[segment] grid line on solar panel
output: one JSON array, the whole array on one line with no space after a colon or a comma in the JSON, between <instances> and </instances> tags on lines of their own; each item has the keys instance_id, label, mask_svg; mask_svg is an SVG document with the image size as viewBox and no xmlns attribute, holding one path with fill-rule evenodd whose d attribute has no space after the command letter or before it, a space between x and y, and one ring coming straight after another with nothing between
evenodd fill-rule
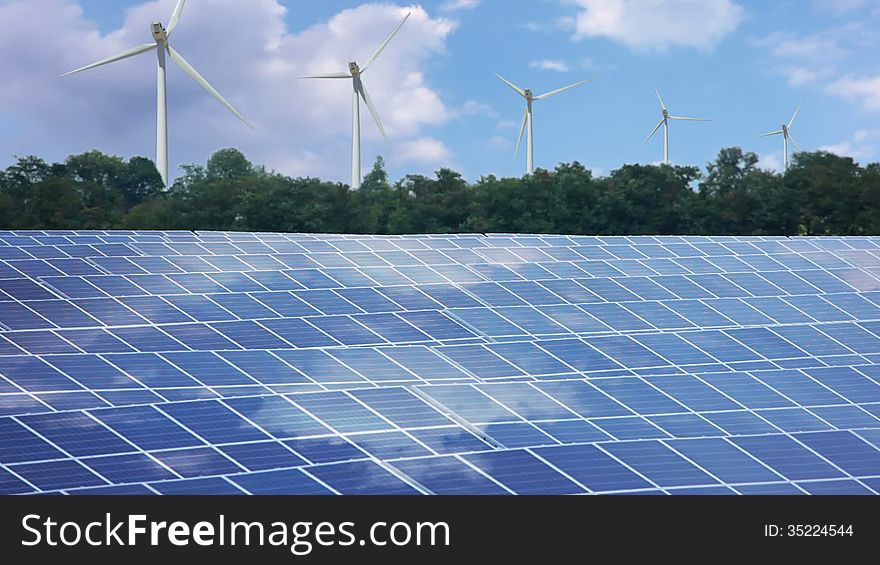
<instances>
[{"instance_id":1,"label":"grid line on solar panel","mask_svg":"<svg viewBox=\"0 0 880 565\"><path fill-rule=\"evenodd\" d=\"M840 481L827 468L845 473L845 467L813 449L805 452L820 473L799 478L736 483L681 451L672 457L655 443L673 438L743 438L755 453L787 434L871 432L880 413L876 367L880 350L877 328L879 246L871 239L564 237L527 235L379 237L214 233L40 233L6 234L1 300L8 313L0 321L7 328L0 350L0 410L27 417L112 406L182 406L205 396L227 405L237 399L310 390L323 395L407 385L429 408L475 440L438 443L423 431L397 430L384 415L393 405L374 410L347 394L306 401L349 431L332 435L375 464L289 472L255 471L290 458L272 442L255 437L233 449L247 464L210 448L180 448L155 465L137 453L100 455L84 467L75 461L22 463L6 472L38 491L63 467L84 484L65 483L65 488L88 488L125 469L141 470L145 479L167 472L204 477L192 464L196 456L242 476L212 485L257 492L298 485L338 492L360 492L349 475L373 471L385 492L436 492L382 458L452 451L460 464L446 464L505 492L591 491L587 481L531 450L590 442L644 482L632 491L698 491L721 481L738 491L872 489L862 478ZM297 383L275 376L264 360L284 357L302 347L331 354L356 380L341 373ZM461 383L510 415L494 421L454 396L441 404L431 397L440 378ZM187 368L178 364L149 377L159 359L215 351ZM501 468L497 477L479 466L514 459L536 474L530 479ZM156 492L206 488L189 477L143 487ZM120 355L144 355L133 351L161 352L136 371L120 366ZM847 444L869 471L876 445L866 449L846 436L831 436ZM510 457L463 458L452 445L511 453ZM679 468L688 485L670 484L656 466L662 459ZM23 356L50 362L27 379L15 359ZM223 358L229 380L206 377L207 361ZM53 257L79 257L68 277ZM326 412L343 398L353 419ZM294 297L319 305L320 312L295 306ZM105 371L97 360L108 360L122 372ZM421 348L399 347L412 339L426 340ZM250 356L232 364L235 349ZM567 381L589 389L559 388ZM194 309L196 299L215 310ZM500 386L523 395L517 401Z\"/></svg>"}]
</instances>

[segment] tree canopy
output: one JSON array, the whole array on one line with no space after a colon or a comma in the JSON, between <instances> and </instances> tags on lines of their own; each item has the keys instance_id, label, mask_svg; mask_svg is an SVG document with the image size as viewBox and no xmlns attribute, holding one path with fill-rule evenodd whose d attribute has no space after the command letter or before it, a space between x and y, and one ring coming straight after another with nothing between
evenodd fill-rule
<instances>
[{"instance_id":1,"label":"tree canopy","mask_svg":"<svg viewBox=\"0 0 880 565\"><path fill-rule=\"evenodd\" d=\"M35 156L20 157L0 174L0 229L135 229L387 234L481 232L622 235L654 234L757 235L880 235L880 164L859 165L851 159L824 152L798 153L785 175L758 167L758 156L736 147L723 149L708 167L625 165L599 178L576 161L520 178L483 177L472 183L450 169L441 169L432 177L410 174L392 184L380 156L358 191L345 185L312 178L292 178L253 164L237 149L224 149L214 154L205 165L186 165L182 176L166 191L152 161L138 156L127 160L93 151L51 164Z\"/></svg>"}]
</instances>

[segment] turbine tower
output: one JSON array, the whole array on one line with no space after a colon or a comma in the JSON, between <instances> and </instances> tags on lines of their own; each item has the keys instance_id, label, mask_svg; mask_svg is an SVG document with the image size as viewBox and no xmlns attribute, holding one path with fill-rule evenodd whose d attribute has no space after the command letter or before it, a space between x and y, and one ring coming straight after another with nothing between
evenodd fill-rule
<instances>
[{"instance_id":1,"label":"turbine tower","mask_svg":"<svg viewBox=\"0 0 880 565\"><path fill-rule=\"evenodd\" d=\"M515 151L515 157L518 156L518 152L521 144L524 132L528 125L527 148L527 174L534 174L534 149L533 126L533 104L535 101L544 100L565 91L582 85L589 82L594 79L584 80L576 83L535 97L530 89L524 89L514 84L500 75L495 75L526 100L526 108L524 112Z\"/></svg>"},{"instance_id":2,"label":"turbine tower","mask_svg":"<svg viewBox=\"0 0 880 565\"><path fill-rule=\"evenodd\" d=\"M408 12L405 17L376 50L367 62L362 68L354 61L349 63L349 70L337 73L302 76L296 78L303 79L352 79L353 86L352 119L352 157L351 161L352 173L351 189L359 189L361 185L361 148L360 115L360 99L362 99L370 112L383 138L388 142L388 137L373 103L363 84L362 76L375 61L411 16Z\"/></svg>"},{"instance_id":3,"label":"turbine tower","mask_svg":"<svg viewBox=\"0 0 880 565\"><path fill-rule=\"evenodd\" d=\"M764 134L758 137L767 137L779 135L783 135L784 161L784 171L787 171L789 164L789 141L796 147L798 151L803 151L791 134L791 128L799 114L801 107L800 105L788 123L782 125L780 130Z\"/></svg>"},{"instance_id":4,"label":"turbine tower","mask_svg":"<svg viewBox=\"0 0 880 565\"><path fill-rule=\"evenodd\" d=\"M141 54L155 49L158 57L157 84L157 124L156 165L166 187L169 181L168 160L167 107L166 72L166 54L186 73L244 123L249 127L254 128L242 115L169 44L169 40L180 19L186 0L178 0L166 30L161 23L155 22L150 25L154 42L140 45L108 58L61 75L63 77Z\"/></svg>"},{"instance_id":5,"label":"turbine tower","mask_svg":"<svg viewBox=\"0 0 880 565\"><path fill-rule=\"evenodd\" d=\"M670 115L666 106L658 90L655 89L662 109L662 118L660 122L648 136L643 143L647 143L662 126L664 129L664 156L663 160L664 164L670 164L669 153L669 121L696 121L707 122L712 120L699 118L695 118L675 116Z\"/></svg>"}]
</instances>

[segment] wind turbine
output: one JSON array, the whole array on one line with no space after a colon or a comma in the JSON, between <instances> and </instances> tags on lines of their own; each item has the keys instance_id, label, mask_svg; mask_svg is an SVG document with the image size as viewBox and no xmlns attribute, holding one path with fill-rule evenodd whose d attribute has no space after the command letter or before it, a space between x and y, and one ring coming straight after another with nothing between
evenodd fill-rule
<instances>
[{"instance_id":1,"label":"wind turbine","mask_svg":"<svg viewBox=\"0 0 880 565\"><path fill-rule=\"evenodd\" d=\"M360 99L363 99L384 139L388 142L388 137L373 103L363 84L362 76L375 61L411 16L408 12L405 17L376 50L362 69L355 61L349 62L349 70L337 73L302 76L296 78L303 79L352 79L353 86L352 125L352 176L351 189L359 189L361 185L361 147L360 124Z\"/></svg>"},{"instance_id":2,"label":"wind turbine","mask_svg":"<svg viewBox=\"0 0 880 565\"><path fill-rule=\"evenodd\" d=\"M61 75L62 77L81 72L154 50L156 50L158 58L157 85L157 122L156 165L164 183L167 187L169 178L168 167L167 102L166 75L166 53L177 65L245 124L249 127L253 127L242 115L169 44L169 40L180 19L186 0L179 0L165 29L159 21L151 24L153 42L140 45L108 58Z\"/></svg>"},{"instance_id":3,"label":"wind turbine","mask_svg":"<svg viewBox=\"0 0 880 565\"><path fill-rule=\"evenodd\" d=\"M780 130L764 134L758 137L767 137L779 135L783 135L784 157L784 171L788 170L789 162L789 141L800 151L802 151L800 147L792 136L790 131L792 126L799 114L802 105L800 105L788 123L782 125Z\"/></svg>"},{"instance_id":4,"label":"wind turbine","mask_svg":"<svg viewBox=\"0 0 880 565\"><path fill-rule=\"evenodd\" d=\"M669 121L694 121L707 122L712 120L698 118L682 117L670 115L666 106L658 90L655 89L662 109L662 118L660 122L648 136L643 143L647 143L661 127L664 127L664 164L670 164L669 153Z\"/></svg>"},{"instance_id":5,"label":"wind turbine","mask_svg":"<svg viewBox=\"0 0 880 565\"><path fill-rule=\"evenodd\" d=\"M527 105L523 115L515 151L515 157L517 156L522 140L524 131L528 125L527 148L527 174L534 174L534 149L533 126L533 102L546 99L589 82L594 79L584 80L576 83L535 97L530 89L524 89L514 84L497 73L496 76L526 100Z\"/></svg>"}]
</instances>

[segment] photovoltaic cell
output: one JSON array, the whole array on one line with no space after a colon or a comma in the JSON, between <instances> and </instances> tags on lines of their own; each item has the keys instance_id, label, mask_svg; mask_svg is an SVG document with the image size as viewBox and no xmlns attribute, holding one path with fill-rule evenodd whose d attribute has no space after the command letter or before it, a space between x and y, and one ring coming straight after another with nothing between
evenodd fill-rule
<instances>
[{"instance_id":1,"label":"photovoltaic cell","mask_svg":"<svg viewBox=\"0 0 880 565\"><path fill-rule=\"evenodd\" d=\"M869 238L602 237L527 235L351 236L214 232L28 232L0 234L0 493L166 494L576 494L582 493L721 494L880 494L880 240Z\"/></svg>"}]
</instances>

